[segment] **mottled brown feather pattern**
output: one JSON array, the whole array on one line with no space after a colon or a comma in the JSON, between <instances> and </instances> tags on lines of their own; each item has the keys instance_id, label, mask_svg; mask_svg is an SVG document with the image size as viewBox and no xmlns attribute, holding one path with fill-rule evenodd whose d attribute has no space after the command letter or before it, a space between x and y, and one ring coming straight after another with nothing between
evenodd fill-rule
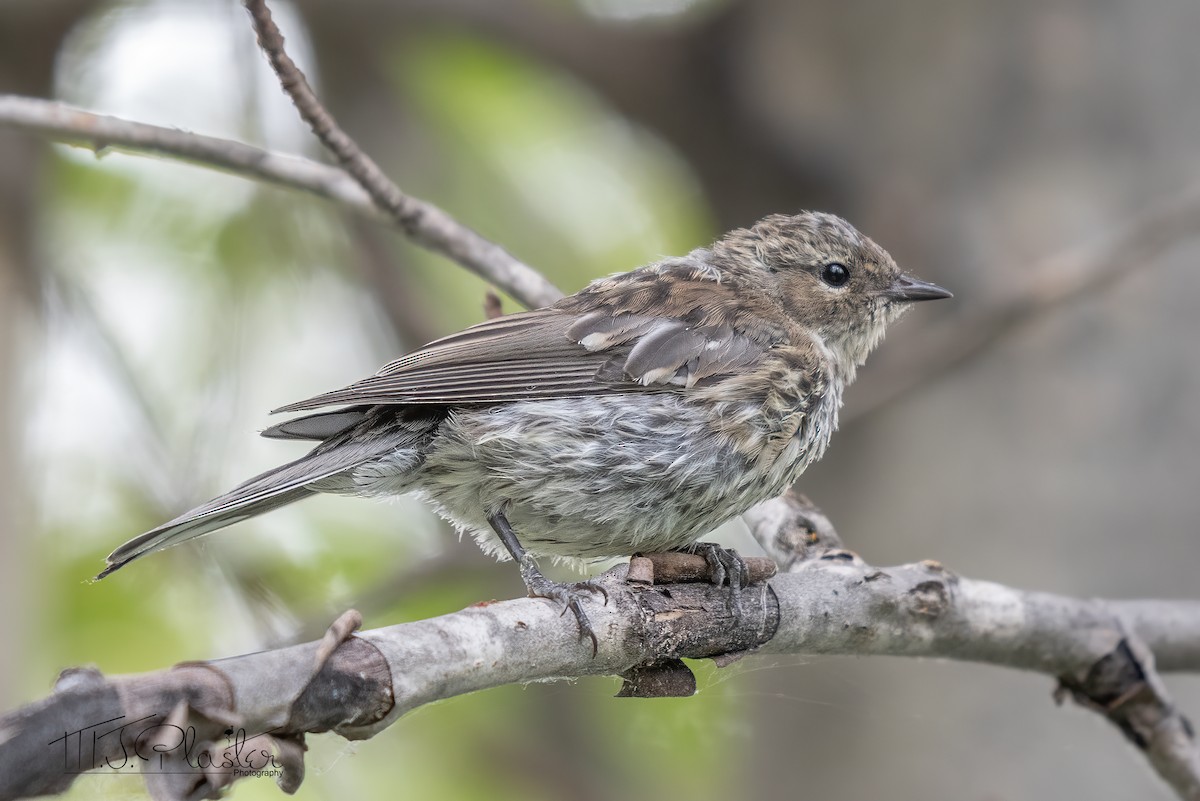
<instances>
[{"instance_id":1,"label":"mottled brown feather pattern","mask_svg":"<svg viewBox=\"0 0 1200 801\"><path fill-rule=\"evenodd\" d=\"M267 429L267 436L321 440L313 451L119 547L109 558L107 573L148 552L167 547L316 491L381 497L417 491L490 553L505 554L488 522L502 512L529 553L582 559L682 547L758 502L778 494L824 453L836 424L842 393L887 327L911 301L948 296L944 290L903 275L886 252L836 216L808 213L772 216L691 253L598 281L549 308L496 318L438 340L350 386L284 407L283 412L345 406L304 416Z\"/></svg>"},{"instance_id":2,"label":"mottled brown feather pattern","mask_svg":"<svg viewBox=\"0 0 1200 801\"><path fill-rule=\"evenodd\" d=\"M687 265L677 271L658 265L597 283L551 308L490 320L434 342L415 353L387 365L373 376L341 389L286 406L275 411L301 411L333 405L386 404L486 404L518 399L543 399L645 391L683 391L710 377L734 373L753 365L783 336L780 326L763 326L763 314L740 301L736 287L718 283Z\"/></svg>"}]
</instances>

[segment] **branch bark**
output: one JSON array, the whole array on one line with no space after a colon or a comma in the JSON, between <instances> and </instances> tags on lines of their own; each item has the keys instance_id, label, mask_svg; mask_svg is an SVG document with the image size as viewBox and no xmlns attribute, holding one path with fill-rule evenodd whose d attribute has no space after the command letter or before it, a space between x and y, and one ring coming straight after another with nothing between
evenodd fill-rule
<instances>
[{"instance_id":1,"label":"branch bark","mask_svg":"<svg viewBox=\"0 0 1200 801\"><path fill-rule=\"evenodd\" d=\"M574 622L545 601L528 599L483 605L435 619L350 636L354 618L342 619L322 642L109 680L93 670L67 672L53 695L0 719L0 799L63 791L74 778L66 769L134 762L137 747L157 760L142 766L157 798L195 798L232 781L247 749L275 755L284 789L293 790L303 777L303 738L307 732L335 731L352 738L371 736L423 702L512 682L600 674L624 675L626 696L689 692L683 658L719 657L752 649L766 653L881 654L952 658L1042 672L1059 680L1058 698L1071 697L1105 716L1138 748L1181 798L1200 800L1200 763L1191 728L1167 695L1159 671L1200 671L1200 602L1080 600L956 577L932 561L878 570L842 548L829 522L798 498L784 497L748 512L750 527L787 572L754 589L744 619L732 619L723 590L704 584L648 585L628 582L623 568L605 575L611 602L588 610L601 638L596 658L578 638ZM90 114L46 101L0 96L0 123L101 150L116 146L196 161L322 195L375 218L384 216L425 246L447 255L533 307L560 296L540 275L441 211L400 193L352 143L329 136L336 126L301 108L355 178L341 170L232 142ZM1109 283L1123 274L1129 254L1158 250L1195 233L1200 216L1200 198L1191 195L1133 222L1109 242L1062 259L1024 294L998 305L982 322L945 338L945 357L925 360L951 367L1032 315ZM190 752L171 737L190 727L197 736ZM220 743L236 727L256 735L246 742Z\"/></svg>"},{"instance_id":2,"label":"branch bark","mask_svg":"<svg viewBox=\"0 0 1200 801\"><path fill-rule=\"evenodd\" d=\"M280 80L281 85L317 138L338 160L342 167L367 193L375 205L416 241L448 255L455 260L494 281L490 274L496 274L517 285L518 293L513 297L541 300L533 305L544 305L562 296L545 278L513 257L500 246L485 239L438 210L405 194L338 124L313 91L303 73L286 52L282 34L274 22L265 0L245 0L244 4L251 16L260 46Z\"/></svg>"},{"instance_id":3,"label":"branch bark","mask_svg":"<svg viewBox=\"0 0 1200 801\"><path fill-rule=\"evenodd\" d=\"M956 576L934 561L877 569L842 548L822 515L801 499L790 494L747 512L747 521L768 552L788 565L788 572L746 590L743 619L735 620L727 605L727 590L705 583L649 585L627 581L627 566L618 566L600 578L609 592L609 603L590 602L588 612L599 638L597 654L580 637L574 620L545 599L524 599L480 604L446 616L351 635L358 614L343 615L322 641L126 677L105 678L95 669L69 671L61 676L54 694L0 719L0 800L65 791L79 769L141 769L157 798L195 798L214 791L250 770L272 769L284 790L294 790L303 777L303 738L307 733L333 731L353 740L370 737L424 703L505 684L591 675L624 675L623 695L690 694L689 673L680 660L756 653L894 655L950 658L1042 672L1059 680L1058 698L1072 697L1113 721L1182 799L1200 799L1200 758L1190 727L1166 694L1158 671L1200 671L1200 602L1085 600L1015 589Z\"/></svg>"},{"instance_id":4,"label":"branch bark","mask_svg":"<svg viewBox=\"0 0 1200 801\"><path fill-rule=\"evenodd\" d=\"M99 115L61 103L13 95L0 95L0 125L41 135L55 141L88 148L99 154L112 150L169 157L303 191L331 200L361 215L397 226L419 245L447 257L501 289L529 308L544 306L560 298L563 294L538 272L457 221L437 206L411 197L407 200L414 213L405 224L380 209L355 179L339 168L225 139Z\"/></svg>"}]
</instances>

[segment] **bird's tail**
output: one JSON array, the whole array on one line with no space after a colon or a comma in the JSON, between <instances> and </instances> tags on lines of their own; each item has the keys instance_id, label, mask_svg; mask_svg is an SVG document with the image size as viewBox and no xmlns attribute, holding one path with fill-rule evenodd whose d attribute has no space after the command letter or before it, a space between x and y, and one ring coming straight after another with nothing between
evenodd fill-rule
<instances>
[{"instance_id":1,"label":"bird's tail","mask_svg":"<svg viewBox=\"0 0 1200 801\"><path fill-rule=\"evenodd\" d=\"M276 490L260 497L242 496L244 485L124 543L107 556L105 568L94 578L102 579L135 559L155 551L165 549L309 496L313 492L301 486L286 490Z\"/></svg>"},{"instance_id":2,"label":"bird's tail","mask_svg":"<svg viewBox=\"0 0 1200 801\"><path fill-rule=\"evenodd\" d=\"M141 556L170 547L304 498L314 493L313 485L354 468L380 456L407 449L414 450L413 466L420 463L421 440L429 435L430 427L427 421L393 420L356 437L349 429L317 446L312 452L297 460L267 471L245 482L234 489L164 524L133 538L116 549L106 558L106 567L95 578L101 579Z\"/></svg>"}]
</instances>

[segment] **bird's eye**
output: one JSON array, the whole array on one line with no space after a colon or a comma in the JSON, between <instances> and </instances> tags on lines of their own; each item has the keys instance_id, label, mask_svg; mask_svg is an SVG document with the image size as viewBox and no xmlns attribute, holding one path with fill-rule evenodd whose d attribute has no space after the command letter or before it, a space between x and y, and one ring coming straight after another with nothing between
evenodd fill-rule
<instances>
[{"instance_id":1,"label":"bird's eye","mask_svg":"<svg viewBox=\"0 0 1200 801\"><path fill-rule=\"evenodd\" d=\"M835 287L840 287L844 285L849 281L850 275L848 268L844 265L840 263L831 263L824 266L821 271L820 276L823 281L830 286Z\"/></svg>"}]
</instances>

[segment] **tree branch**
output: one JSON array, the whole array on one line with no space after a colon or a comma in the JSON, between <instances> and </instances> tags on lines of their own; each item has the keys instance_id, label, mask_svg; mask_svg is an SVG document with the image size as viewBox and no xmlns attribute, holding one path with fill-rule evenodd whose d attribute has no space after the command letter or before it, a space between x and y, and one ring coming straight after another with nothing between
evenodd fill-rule
<instances>
[{"instance_id":1,"label":"tree branch","mask_svg":"<svg viewBox=\"0 0 1200 801\"><path fill-rule=\"evenodd\" d=\"M681 658L717 657L745 652L804 654L879 654L949 658L1042 672L1059 680L1058 698L1072 697L1113 721L1182 799L1200 799L1200 758L1187 722L1172 704L1156 671L1200 671L1200 601L1086 601L957 577L933 561L878 570L838 546L836 535L815 509L790 494L750 510L746 520L768 551L790 565L788 572L747 590L740 621L727 608L727 590L705 583L653 585L629 582L624 564L600 577L609 592L609 603L591 602L587 610L600 640L595 658L573 620L548 601L528 598L476 605L450 615L351 635L358 614L343 615L322 641L133 676L106 678L94 670L69 671L61 677L54 695L0 718L0 800L64 791L80 769L144 771L157 798L197 798L238 778L236 770L275 768L283 789L294 789L303 777L303 738L307 732L335 731L350 740L371 737L423 703L510 683L594 675L624 675L623 695L688 694L695 688ZM180 744L189 726L195 736L190 751Z\"/></svg>"},{"instance_id":2,"label":"tree branch","mask_svg":"<svg viewBox=\"0 0 1200 801\"><path fill-rule=\"evenodd\" d=\"M563 295L538 272L455 220L441 208L412 197L406 200L416 211L406 225L380 210L357 181L341 169L302 158L276 153L235 141L95 114L60 103L12 95L0 95L0 125L41 135L55 141L86 147L98 153L113 149L142 155L153 154L183 160L306 192L331 200L361 215L399 227L417 244L451 259L501 289L529 308L551 304Z\"/></svg>"},{"instance_id":3,"label":"tree branch","mask_svg":"<svg viewBox=\"0 0 1200 801\"><path fill-rule=\"evenodd\" d=\"M303 73L285 51L284 40L264 0L245 0L244 4L251 16L260 46L280 80L281 85L321 143L337 158L343 169L359 183L375 204L414 240L441 252L493 281L492 272L520 282L518 299L538 299L532 306L544 305L562 296L546 279L513 257L501 247L465 228L440 211L405 194L337 123L312 90Z\"/></svg>"},{"instance_id":4,"label":"tree branch","mask_svg":"<svg viewBox=\"0 0 1200 801\"><path fill-rule=\"evenodd\" d=\"M1104 715L1126 735L1181 798L1200 800L1200 763L1191 728L1171 702L1157 671L1200 670L1200 602L1079 600L956 577L932 561L878 570L842 548L831 525L800 499L785 496L746 514L753 532L789 572L753 589L745 617L733 620L723 590L704 584L653 585L629 582L622 567L603 577L612 602L588 610L601 640L596 658L579 638L574 621L543 600L524 599L475 607L454 614L352 636L354 616L341 619L321 642L108 680L91 669L64 673L54 695L0 719L0 799L63 791L74 780L71 771L151 755L155 762L142 765L157 797L194 798L237 778L224 764L245 767L246 743L220 744L235 725L254 735L248 742L281 764L281 786L292 791L302 779L304 733L333 730L352 738L370 736L422 703L511 682L599 674L624 675L626 695L685 693L695 686L680 658L718 657L751 649L769 653L879 654L944 657L1038 671L1058 678L1060 699L1068 696ZM436 208L402 194L323 110L286 54L261 2L248 1L265 50L306 119L349 172L235 143L91 114L44 101L0 96L0 123L101 149L114 145L197 161L319 194L376 217L382 213L421 244L449 256L529 305L543 305L559 296L544 278ZM1200 218L1200 197L1191 195L1122 227L1110 241L1058 260L1021 294L995 306L982 320L943 338L941 360L918 348L922 358L947 370L1032 316L1115 280L1133 263L1194 233ZM186 754L173 731L193 727L196 747Z\"/></svg>"},{"instance_id":5,"label":"tree branch","mask_svg":"<svg viewBox=\"0 0 1200 801\"><path fill-rule=\"evenodd\" d=\"M883 371L865 374L843 417L846 422L868 415L956 368L1032 319L1073 300L1105 288L1137 268L1152 265L1156 256L1200 233L1200 189L1194 188L1122 225L1102 241L1081 246L1047 261L1021 290L972 314L968 320L954 319L918 335L907 356L891 361ZM324 197L370 219L395 221L377 207L365 190L343 170L298 157L276 153L243 143L96 114L60 103L11 95L0 95L0 125L38 134L59 142L86 147L99 153L112 149L142 155L153 154L182 160ZM508 293L529 308L550 304L562 296L543 276L430 204L408 198L423 209L418 230L410 234L416 243L450 258Z\"/></svg>"}]
</instances>

